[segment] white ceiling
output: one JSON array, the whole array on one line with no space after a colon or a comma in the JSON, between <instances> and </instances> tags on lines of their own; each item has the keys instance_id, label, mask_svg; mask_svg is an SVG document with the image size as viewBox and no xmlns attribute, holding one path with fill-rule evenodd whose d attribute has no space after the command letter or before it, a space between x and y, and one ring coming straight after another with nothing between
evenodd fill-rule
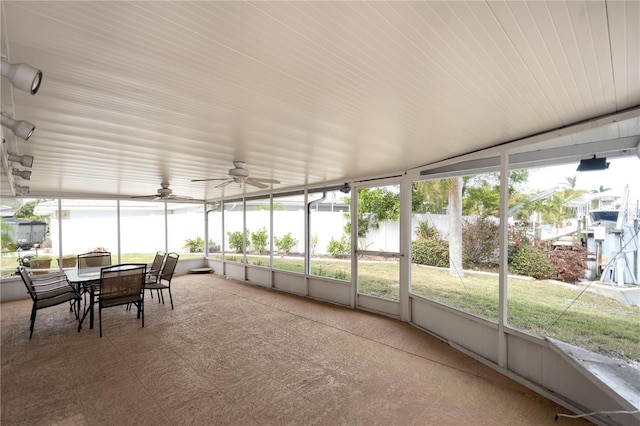
<instances>
[{"instance_id":1,"label":"white ceiling","mask_svg":"<svg viewBox=\"0 0 640 426\"><path fill-rule=\"evenodd\" d=\"M42 87L35 96L16 90L2 77L2 112L36 124L35 134L26 144L2 127L7 151L35 156L30 182L15 178L17 184L30 186L31 196L134 196L154 194L162 181L169 181L174 193L204 200L255 191L235 184L219 189L216 182L193 183L189 180L225 176L233 160L244 160L253 177L280 179L276 190L396 173L480 149L545 133L536 139L539 148L556 134L546 132L627 110L623 127L604 121L602 130L589 123L583 128L590 131L548 142L554 147L640 136L640 1L504 2L134 2L2 1L2 54L13 63L28 63L44 72ZM4 171L2 197L11 195Z\"/></svg>"}]
</instances>

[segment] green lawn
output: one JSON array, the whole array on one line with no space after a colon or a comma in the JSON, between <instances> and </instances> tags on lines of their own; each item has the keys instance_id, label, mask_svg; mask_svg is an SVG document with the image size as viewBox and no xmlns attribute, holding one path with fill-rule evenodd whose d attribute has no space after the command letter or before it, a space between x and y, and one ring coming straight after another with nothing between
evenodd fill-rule
<instances>
[{"instance_id":1,"label":"green lawn","mask_svg":"<svg viewBox=\"0 0 640 426\"><path fill-rule=\"evenodd\" d=\"M547 336L616 358L640 361L640 309L587 291L581 294L582 288L564 285L552 281L509 278L507 282L508 294L508 322L510 326L541 336ZM498 321L498 276L482 275L466 271L464 279L450 276L448 269L425 268L413 264L412 273L412 292L493 321Z\"/></svg>"},{"instance_id":2,"label":"green lawn","mask_svg":"<svg viewBox=\"0 0 640 426\"><path fill-rule=\"evenodd\" d=\"M577 286L562 285L551 281L510 278L508 280L508 320L510 326L540 336L547 336L616 358L640 361L640 309L586 291L575 301L582 289ZM412 292L492 321L498 321L498 275L489 275L465 271L464 278L450 276L448 269L423 267L413 264L412 269ZM398 278L398 261L392 262L363 262L358 265L360 279L358 284L360 293L398 300L399 295ZM312 271L314 275L350 280L350 262L312 259ZM286 258L274 257L274 269L304 273L304 260L300 258ZM268 267L268 258L248 256L247 261L251 264L261 264Z\"/></svg>"},{"instance_id":3,"label":"green lawn","mask_svg":"<svg viewBox=\"0 0 640 426\"><path fill-rule=\"evenodd\" d=\"M556 282L508 278L508 322L513 327L537 335L550 337L617 358L640 361L640 309L586 291L575 301L581 290L577 287L561 285ZM412 292L489 320L498 321L498 277L466 271L464 278L450 276L448 269L434 268L412 265ZM362 262L358 264L359 273L358 292L394 300L399 299L398 272L398 261L384 262ZM349 281L351 276L351 262L332 259L312 259L312 275ZM304 274L304 259L300 257L273 257L274 268ZM122 262L149 263L153 260L154 253L133 253L122 256ZM269 267L269 256L247 256L247 263ZM7 264L11 271L15 270L16 260L3 258L3 270ZM180 254L181 259L203 257L202 253ZM242 255L227 255L227 260L242 261Z\"/></svg>"}]
</instances>

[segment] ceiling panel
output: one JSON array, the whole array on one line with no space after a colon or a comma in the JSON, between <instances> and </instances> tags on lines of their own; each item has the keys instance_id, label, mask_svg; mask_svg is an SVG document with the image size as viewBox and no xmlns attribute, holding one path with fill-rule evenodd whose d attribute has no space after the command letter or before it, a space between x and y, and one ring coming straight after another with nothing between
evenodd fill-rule
<instances>
[{"instance_id":1,"label":"ceiling panel","mask_svg":"<svg viewBox=\"0 0 640 426\"><path fill-rule=\"evenodd\" d=\"M640 2L231 2L42 2L2 1L2 54L12 62L25 62L44 70L43 86L35 96L14 90L1 78L2 112L36 124L36 132L29 142L18 141L3 127L4 150L35 157L31 181L14 180L37 196L66 196L127 197L154 193L162 181L168 181L175 193L205 200L260 190L235 184L216 189L217 182L194 182L190 180L225 176L235 160L245 160L252 176L281 180L276 190L391 174L550 131L640 106ZM593 142L593 138L611 139L611 128L587 134L535 137L536 149ZM637 114L615 130L616 138L640 135ZM4 198L11 196L8 178L3 172L1 193Z\"/></svg>"}]
</instances>

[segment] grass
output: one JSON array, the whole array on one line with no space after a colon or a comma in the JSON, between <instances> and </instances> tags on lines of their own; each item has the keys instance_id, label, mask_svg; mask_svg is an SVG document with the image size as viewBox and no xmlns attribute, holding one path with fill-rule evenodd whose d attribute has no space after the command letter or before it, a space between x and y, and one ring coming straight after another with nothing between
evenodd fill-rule
<instances>
[{"instance_id":1,"label":"grass","mask_svg":"<svg viewBox=\"0 0 640 426\"><path fill-rule=\"evenodd\" d=\"M640 362L640 309L586 291L576 300L582 289L577 286L562 285L552 281L523 279L509 277L507 282L508 290L508 322L511 327L540 336L547 336L616 358ZM464 279L450 275L448 269L426 267L413 264L411 291L417 294L483 318L498 322L498 294L499 288L497 275L490 275L465 271ZM393 262L359 262L358 267L359 275L358 290L361 293L399 301L399 263ZM350 281L351 266L349 261L312 259L312 274ZM274 269L304 273L304 258L274 257ZM268 260L257 256L246 256L249 264L261 264L268 267Z\"/></svg>"},{"instance_id":2,"label":"grass","mask_svg":"<svg viewBox=\"0 0 640 426\"><path fill-rule=\"evenodd\" d=\"M508 322L510 326L541 336L547 336L616 358L636 361L640 361L640 310L630 305L620 303L612 299L588 292L580 293L582 289L577 286L562 285L552 281L511 278L507 280L508 300ZM494 321L498 321L498 276L482 275L466 271L464 279L450 276L448 269L427 268L413 265L412 274L412 291L416 294L421 295L481 317Z\"/></svg>"}]
</instances>

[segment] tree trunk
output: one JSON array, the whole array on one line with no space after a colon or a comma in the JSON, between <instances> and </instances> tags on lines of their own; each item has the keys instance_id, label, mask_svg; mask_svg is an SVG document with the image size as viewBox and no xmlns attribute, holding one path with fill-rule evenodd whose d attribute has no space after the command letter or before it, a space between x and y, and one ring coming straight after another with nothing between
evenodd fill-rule
<instances>
[{"instance_id":1,"label":"tree trunk","mask_svg":"<svg viewBox=\"0 0 640 426\"><path fill-rule=\"evenodd\" d=\"M451 178L451 184L449 194L448 214L449 218L449 247L450 269L450 275L455 276L464 277L462 262L462 185L463 187L462 177Z\"/></svg>"}]
</instances>

